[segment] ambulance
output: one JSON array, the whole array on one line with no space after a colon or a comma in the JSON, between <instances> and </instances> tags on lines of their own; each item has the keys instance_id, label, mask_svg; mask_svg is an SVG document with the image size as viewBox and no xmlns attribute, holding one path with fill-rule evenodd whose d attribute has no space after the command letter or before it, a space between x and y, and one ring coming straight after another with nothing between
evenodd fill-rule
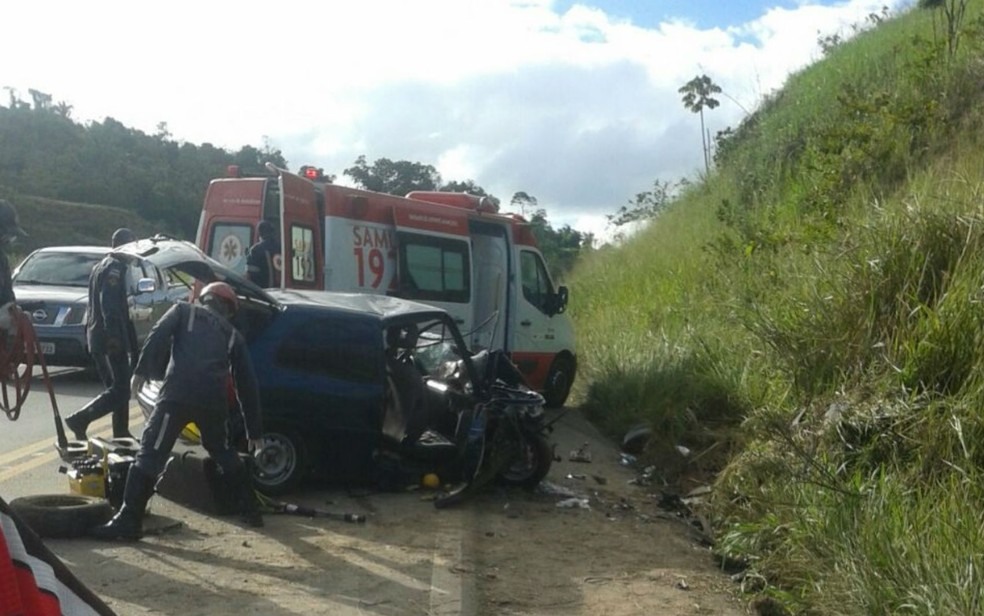
<instances>
[{"instance_id":1,"label":"ambulance","mask_svg":"<svg viewBox=\"0 0 984 616\"><path fill-rule=\"evenodd\" d=\"M256 224L267 219L278 229L283 253L275 261L281 288L381 294L420 301L449 311L473 350L504 349L532 386L544 395L550 407L562 406L567 398L577 370L573 325L565 313L569 289L554 283L527 221L518 215L500 213L494 200L465 193L415 191L403 197L325 183L317 169L303 166L300 175L270 166L271 176L243 177L236 166L229 167L227 177L211 180L206 194L195 241L204 252L227 267L245 275L246 251L257 240Z\"/></svg>"}]
</instances>

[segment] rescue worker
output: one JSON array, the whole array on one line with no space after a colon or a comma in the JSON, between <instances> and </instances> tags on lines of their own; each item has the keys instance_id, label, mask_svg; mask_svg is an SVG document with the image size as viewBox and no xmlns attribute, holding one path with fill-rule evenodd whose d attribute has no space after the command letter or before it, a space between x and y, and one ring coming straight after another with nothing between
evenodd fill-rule
<instances>
[{"instance_id":1,"label":"rescue worker","mask_svg":"<svg viewBox=\"0 0 984 616\"><path fill-rule=\"evenodd\" d=\"M14 314L16 306L11 276L11 269L7 253L10 245L19 237L28 235L20 226L18 214L13 205L4 199L0 199L0 329L5 333L10 332L15 325Z\"/></svg>"},{"instance_id":2,"label":"rescue worker","mask_svg":"<svg viewBox=\"0 0 984 616\"><path fill-rule=\"evenodd\" d=\"M111 252L94 267L89 278L86 326L87 344L97 371L105 389L81 409L66 418L65 423L78 440L85 440L88 426L93 421L111 413L113 438L129 437L129 411L131 366L130 355L138 353L133 325L130 319L127 292L128 257ZM129 228L119 228L111 236L112 249L137 239Z\"/></svg>"},{"instance_id":3,"label":"rescue worker","mask_svg":"<svg viewBox=\"0 0 984 616\"><path fill-rule=\"evenodd\" d=\"M193 421L199 429L202 443L232 487L244 522L254 527L264 526L250 474L235 450L230 447L227 429L229 409L229 376L231 371L244 421L250 452L260 447L261 420L257 381L244 338L230 323L239 306L234 289L224 282L212 282L202 289L199 305L183 302L174 305L153 328L144 344L133 377L132 390L137 392L146 379L163 380L155 408L146 422L136 459L129 469L121 508L109 522L90 531L98 539L138 540L142 535L142 521L147 502L153 492L155 483L165 467L177 437L186 424Z\"/></svg>"},{"instance_id":4,"label":"rescue worker","mask_svg":"<svg viewBox=\"0 0 984 616\"><path fill-rule=\"evenodd\" d=\"M249 248L247 252L247 278L262 288L278 287L280 285L278 261L280 260L281 246L274 226L269 220L262 220L257 225L257 233L260 240Z\"/></svg>"}]
</instances>

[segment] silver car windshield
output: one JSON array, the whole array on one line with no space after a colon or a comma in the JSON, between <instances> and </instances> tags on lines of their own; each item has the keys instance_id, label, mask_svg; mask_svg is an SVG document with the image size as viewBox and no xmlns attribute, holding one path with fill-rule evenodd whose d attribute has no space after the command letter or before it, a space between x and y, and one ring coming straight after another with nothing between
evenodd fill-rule
<instances>
[{"instance_id":1,"label":"silver car windshield","mask_svg":"<svg viewBox=\"0 0 984 616\"><path fill-rule=\"evenodd\" d=\"M104 255L61 252L40 252L31 256L21 264L13 278L14 284L29 285L51 285L81 287L87 287L91 271L102 259Z\"/></svg>"}]
</instances>

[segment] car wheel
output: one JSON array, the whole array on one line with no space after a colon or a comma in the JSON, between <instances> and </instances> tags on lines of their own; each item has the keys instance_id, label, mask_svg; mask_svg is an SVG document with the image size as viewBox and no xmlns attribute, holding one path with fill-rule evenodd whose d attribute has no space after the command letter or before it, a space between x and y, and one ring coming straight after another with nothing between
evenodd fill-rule
<instances>
[{"instance_id":1,"label":"car wheel","mask_svg":"<svg viewBox=\"0 0 984 616\"><path fill-rule=\"evenodd\" d=\"M59 538L71 538L83 536L90 529L108 521L113 516L113 508L106 499L82 495L56 495L33 495L13 499L9 504L10 508L37 534L42 537Z\"/></svg>"},{"instance_id":2,"label":"car wheel","mask_svg":"<svg viewBox=\"0 0 984 616\"><path fill-rule=\"evenodd\" d=\"M559 408L564 404L570 392L574 379L576 368L573 360L570 356L561 355L556 358L552 364L547 376L544 395L545 403L548 408Z\"/></svg>"},{"instance_id":3,"label":"car wheel","mask_svg":"<svg viewBox=\"0 0 984 616\"><path fill-rule=\"evenodd\" d=\"M519 459L499 473L496 480L501 484L520 487L527 489L532 489L537 486L548 473L553 461L553 449L544 437L538 435L524 439L524 451Z\"/></svg>"},{"instance_id":4,"label":"car wheel","mask_svg":"<svg viewBox=\"0 0 984 616\"><path fill-rule=\"evenodd\" d=\"M262 438L264 447L253 455L253 464L254 484L257 489L267 495L280 495L294 490L303 480L307 470L307 454L304 442L296 431L275 426L271 429L265 431Z\"/></svg>"}]
</instances>

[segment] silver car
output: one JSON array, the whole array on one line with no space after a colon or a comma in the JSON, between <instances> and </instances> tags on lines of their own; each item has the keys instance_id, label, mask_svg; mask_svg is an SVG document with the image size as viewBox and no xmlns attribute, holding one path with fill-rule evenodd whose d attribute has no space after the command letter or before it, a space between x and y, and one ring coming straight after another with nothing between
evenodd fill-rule
<instances>
[{"instance_id":1,"label":"silver car","mask_svg":"<svg viewBox=\"0 0 984 616\"><path fill-rule=\"evenodd\" d=\"M13 271L13 286L18 305L30 316L35 328L47 365L90 367L91 363L87 347L85 329L89 277L93 267L109 253L110 248L102 246L61 246L38 249L27 256ZM127 280L130 315L136 330L138 343L142 343L153 325L175 301L187 300L190 288L178 278L169 277L148 261L140 259L130 264Z\"/></svg>"}]
</instances>

